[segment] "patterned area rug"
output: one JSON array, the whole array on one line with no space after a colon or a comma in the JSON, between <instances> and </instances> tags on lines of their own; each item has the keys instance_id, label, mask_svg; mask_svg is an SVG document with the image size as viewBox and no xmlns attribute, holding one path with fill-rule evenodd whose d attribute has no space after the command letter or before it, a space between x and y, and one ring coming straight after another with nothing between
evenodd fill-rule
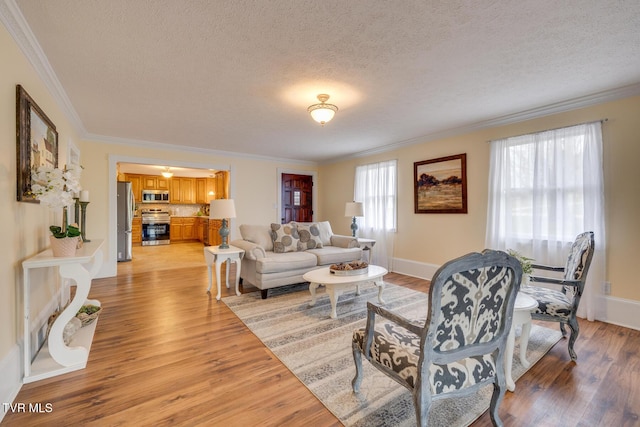
<instances>
[{"instance_id":1,"label":"patterned area rug","mask_svg":"<svg viewBox=\"0 0 640 427\"><path fill-rule=\"evenodd\" d=\"M269 291L269 298L263 301L258 292L223 298L224 302L245 324L329 410L346 426L413 426L416 422L411 393L364 361L365 372L359 394L354 394L350 385L355 372L351 343L352 331L366 324L366 301L377 301L377 288L371 284L362 286L360 295L356 296L355 291L347 292L340 296L337 307L338 319L330 319L330 302L322 287L318 289L318 299L314 307L309 307L310 296L307 285L299 284ZM433 404L428 425L443 426L467 426L488 409L492 388L491 384L474 395L464 398L439 400ZM387 284L383 296L387 308L400 311L410 318L426 317L427 295L404 287ZM527 353L528 359L532 366L561 339L560 331L533 325ZM516 355L513 364L513 378L517 381L526 371ZM514 354L519 355L517 334Z\"/></svg>"}]
</instances>

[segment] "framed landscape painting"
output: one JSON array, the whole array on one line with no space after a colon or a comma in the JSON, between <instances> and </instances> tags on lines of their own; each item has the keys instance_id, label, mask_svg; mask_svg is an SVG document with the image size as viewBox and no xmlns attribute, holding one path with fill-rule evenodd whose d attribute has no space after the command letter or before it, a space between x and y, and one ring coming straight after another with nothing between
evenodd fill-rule
<instances>
[{"instance_id":1,"label":"framed landscape painting","mask_svg":"<svg viewBox=\"0 0 640 427\"><path fill-rule=\"evenodd\" d=\"M466 153L451 156L417 162L414 163L414 201L415 213L467 213Z\"/></svg>"},{"instance_id":2,"label":"framed landscape painting","mask_svg":"<svg viewBox=\"0 0 640 427\"><path fill-rule=\"evenodd\" d=\"M31 192L31 172L33 168L48 166L54 168L58 167L58 134L55 126L28 94L21 85L16 85L16 91L17 169L17 200L22 201L40 203Z\"/></svg>"}]
</instances>

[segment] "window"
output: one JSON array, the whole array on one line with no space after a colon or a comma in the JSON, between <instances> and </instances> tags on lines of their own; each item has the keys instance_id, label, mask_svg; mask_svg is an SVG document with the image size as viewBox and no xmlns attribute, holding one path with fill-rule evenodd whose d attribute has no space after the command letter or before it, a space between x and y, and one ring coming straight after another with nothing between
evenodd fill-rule
<instances>
[{"instance_id":1,"label":"window","mask_svg":"<svg viewBox=\"0 0 640 427\"><path fill-rule=\"evenodd\" d=\"M371 262L391 270L392 266L394 237L397 225L397 160L381 162L356 167L354 190L354 200L363 203L364 216L357 219L359 236L376 239L375 249L372 251Z\"/></svg>"},{"instance_id":2,"label":"window","mask_svg":"<svg viewBox=\"0 0 640 427\"><path fill-rule=\"evenodd\" d=\"M564 265L571 244L577 235L585 231L595 231L596 251L589 274L587 286L598 273L594 273L599 261L604 272L604 256L598 261L598 248L604 253L604 205L602 159L602 138L600 121L570 127L492 141L489 186L488 220L486 235L486 246L495 249L515 249L543 264ZM603 276L595 280L592 288L599 289L598 283L604 280Z\"/></svg>"},{"instance_id":3,"label":"window","mask_svg":"<svg viewBox=\"0 0 640 427\"><path fill-rule=\"evenodd\" d=\"M362 202L364 206L364 217L359 220L363 229L369 229L395 231L396 227L397 197L397 160L388 161L360 166L356 168L354 199L356 201Z\"/></svg>"}]
</instances>

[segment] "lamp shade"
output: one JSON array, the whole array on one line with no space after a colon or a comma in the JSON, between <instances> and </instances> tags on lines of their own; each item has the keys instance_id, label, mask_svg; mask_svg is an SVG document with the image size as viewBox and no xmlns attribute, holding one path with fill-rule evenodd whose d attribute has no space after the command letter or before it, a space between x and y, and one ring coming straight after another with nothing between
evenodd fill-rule
<instances>
[{"instance_id":1,"label":"lamp shade","mask_svg":"<svg viewBox=\"0 0 640 427\"><path fill-rule=\"evenodd\" d=\"M328 104L325 102L329 99L329 95L325 94L321 94L316 97L321 103L312 105L308 107L308 111L313 119L314 120L322 125L328 122L333 118L335 114L338 109L338 107L332 104Z\"/></svg>"},{"instance_id":2,"label":"lamp shade","mask_svg":"<svg viewBox=\"0 0 640 427\"><path fill-rule=\"evenodd\" d=\"M348 217L362 217L364 216L363 209L363 203L361 202L348 202L346 203L345 212L345 216Z\"/></svg>"},{"instance_id":3,"label":"lamp shade","mask_svg":"<svg viewBox=\"0 0 640 427\"><path fill-rule=\"evenodd\" d=\"M210 219L216 219L235 218L236 214L234 200L232 199L217 199L210 202Z\"/></svg>"}]
</instances>

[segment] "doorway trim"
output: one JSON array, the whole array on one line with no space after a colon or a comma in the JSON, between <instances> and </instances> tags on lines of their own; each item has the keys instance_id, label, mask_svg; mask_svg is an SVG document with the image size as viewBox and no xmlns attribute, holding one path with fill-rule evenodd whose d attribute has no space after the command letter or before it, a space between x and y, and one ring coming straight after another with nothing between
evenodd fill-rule
<instances>
[{"instance_id":1,"label":"doorway trim","mask_svg":"<svg viewBox=\"0 0 640 427\"><path fill-rule=\"evenodd\" d=\"M313 222L317 220L317 196L318 198L317 189L317 171L312 171L293 169L277 168L277 200L276 204L277 208L276 212L277 216L275 223L280 223L282 216L282 174L289 174L308 175L312 177L312 199L313 197L312 206L313 213L312 218Z\"/></svg>"},{"instance_id":2,"label":"doorway trim","mask_svg":"<svg viewBox=\"0 0 640 427\"><path fill-rule=\"evenodd\" d=\"M208 164L192 162L187 162L155 158L126 156L113 154L109 154L108 158L109 162L108 169L108 220L107 247L104 249L105 257L103 265L96 277L115 277L117 274L117 229L116 225L117 215L117 163L134 163L156 165L165 165L169 167L181 167L199 169L209 169L224 170L230 172L229 191L229 195L232 199L236 192L236 182L234 168L231 164ZM230 240L235 238L235 219L231 219L229 228L231 229Z\"/></svg>"}]
</instances>

